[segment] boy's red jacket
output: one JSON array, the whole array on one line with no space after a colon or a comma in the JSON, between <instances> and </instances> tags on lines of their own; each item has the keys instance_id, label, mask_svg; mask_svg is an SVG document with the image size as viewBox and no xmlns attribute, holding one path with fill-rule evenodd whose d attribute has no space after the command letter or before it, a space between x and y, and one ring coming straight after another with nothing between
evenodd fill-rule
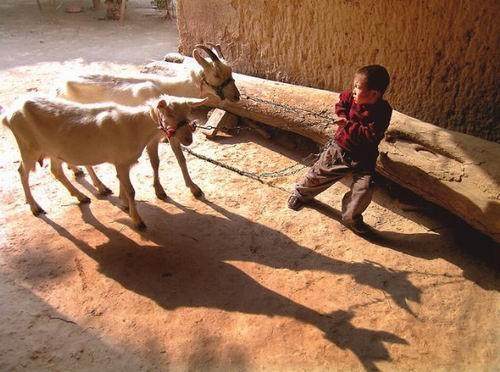
<instances>
[{"instance_id":1,"label":"boy's red jacket","mask_svg":"<svg viewBox=\"0 0 500 372\"><path fill-rule=\"evenodd\" d=\"M339 101L335 106L336 115L347 120L346 124L340 125L335 134L334 138L338 145L349 152L352 158L356 160L371 159L375 160L378 155L378 146L389 124L392 113L392 108L387 101L381 99L373 104L360 105L353 102L353 96L351 91L345 91L341 93Z\"/></svg>"}]
</instances>

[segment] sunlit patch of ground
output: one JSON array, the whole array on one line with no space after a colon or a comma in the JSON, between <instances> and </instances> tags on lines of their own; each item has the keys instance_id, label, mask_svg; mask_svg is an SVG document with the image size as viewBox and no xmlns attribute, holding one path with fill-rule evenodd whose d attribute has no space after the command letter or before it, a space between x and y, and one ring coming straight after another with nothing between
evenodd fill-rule
<instances>
[{"instance_id":1,"label":"sunlit patch of ground","mask_svg":"<svg viewBox=\"0 0 500 372\"><path fill-rule=\"evenodd\" d=\"M142 234L132 229L129 216L118 207L116 173L110 165L97 166L98 174L116 195L98 199L89 179L71 180L93 200L89 206L80 206L52 176L47 166L37 169L31 179L33 195L48 213L44 218L33 218L24 199L17 171L20 162L14 139L4 127L0 131L0 291L2 300L0 304L0 369L90 369L137 370L141 369L254 370L355 370L366 369L463 370L491 369L498 364L498 273L489 243L443 212L381 182L365 220L379 231L379 240L369 241L353 234L338 221L338 209L347 185L339 184L320 196L318 205L295 213L285 207L287 196L298 174L261 183L187 154L189 171L206 196L197 201L185 186L173 155L167 145L160 145L161 179L170 200L157 201L152 186L152 172L145 154L131 172L141 214L149 229ZM239 169L257 173L282 169L305 157L311 148L299 141L295 148L278 132L270 142L252 132L244 132L210 141L198 132L192 150ZM81 72L123 73L136 71L136 65L74 59L69 50L67 60L26 62L0 70L0 104L7 106L24 93L48 93L66 73ZM107 50L111 62L116 34L109 35ZM129 46L139 49L142 44L128 35Z\"/></svg>"}]
</instances>

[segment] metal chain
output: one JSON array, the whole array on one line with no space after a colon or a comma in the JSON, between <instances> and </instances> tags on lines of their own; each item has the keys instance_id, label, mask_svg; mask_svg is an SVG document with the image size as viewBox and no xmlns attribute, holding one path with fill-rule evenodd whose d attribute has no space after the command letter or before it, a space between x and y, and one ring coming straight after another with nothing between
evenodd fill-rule
<instances>
[{"instance_id":1,"label":"metal chain","mask_svg":"<svg viewBox=\"0 0 500 372\"><path fill-rule=\"evenodd\" d=\"M243 92L240 96L248 100L280 107L287 111L296 113L300 114L305 112L310 115L333 122L334 122L334 118L330 115L326 114L322 114L315 111L308 110L304 108L297 109L297 108L284 104L280 104L275 102L247 95Z\"/></svg>"},{"instance_id":2,"label":"metal chain","mask_svg":"<svg viewBox=\"0 0 500 372\"><path fill-rule=\"evenodd\" d=\"M197 153L188 148L183 146L182 149L186 152L198 158L209 162L213 164L232 171L239 174L253 179L263 183L262 178L274 178L291 176L296 174L302 170L308 167L308 165L304 165L297 163L277 171L273 172L267 172L259 173L242 170L208 157L204 155ZM319 155L317 154L310 154L305 158L301 161L308 163Z\"/></svg>"},{"instance_id":3,"label":"metal chain","mask_svg":"<svg viewBox=\"0 0 500 372\"><path fill-rule=\"evenodd\" d=\"M245 125L237 125L231 128L227 128L214 126L208 125L198 125L197 123L196 128L208 130L218 129L225 132L230 133L234 133L235 135L239 135L242 130L250 130L252 129Z\"/></svg>"},{"instance_id":4,"label":"metal chain","mask_svg":"<svg viewBox=\"0 0 500 372\"><path fill-rule=\"evenodd\" d=\"M256 180L262 183L263 183L262 179L260 179L256 173L244 171L223 163L211 158L209 158L201 154L197 153L186 147L182 146L182 149L186 152L198 158L209 162L213 164L224 168L230 170L239 174Z\"/></svg>"},{"instance_id":5,"label":"metal chain","mask_svg":"<svg viewBox=\"0 0 500 372\"><path fill-rule=\"evenodd\" d=\"M216 129L217 127L209 125L208 126L204 126L202 125L196 124L196 128L199 129L204 129L209 130Z\"/></svg>"},{"instance_id":6,"label":"metal chain","mask_svg":"<svg viewBox=\"0 0 500 372\"><path fill-rule=\"evenodd\" d=\"M263 183L262 178L272 178L285 177L297 174L297 173L311 165L315 161L316 161L321 153L328 144L328 142L325 146L321 147L319 153L312 153L302 159L302 162L307 164L303 165L298 162L280 170L272 172L265 172L259 173L242 170L195 152L186 147L182 146L182 149L186 152L198 158L209 162L213 164L232 171L239 174L256 180ZM218 128L210 125L196 125L197 128L209 130L216 129ZM237 126L234 128L230 128L230 130L235 130L237 134L243 129L247 129L247 126Z\"/></svg>"}]
</instances>

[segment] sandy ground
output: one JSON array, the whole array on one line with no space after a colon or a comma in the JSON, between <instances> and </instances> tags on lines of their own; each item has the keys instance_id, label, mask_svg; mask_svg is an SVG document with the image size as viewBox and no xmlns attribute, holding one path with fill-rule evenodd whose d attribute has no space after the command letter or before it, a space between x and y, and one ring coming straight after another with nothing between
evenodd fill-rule
<instances>
[{"instance_id":1,"label":"sandy ground","mask_svg":"<svg viewBox=\"0 0 500 372\"><path fill-rule=\"evenodd\" d=\"M498 247L445 212L380 179L374 199L366 213L366 221L378 230L378 239L369 241L353 234L338 222L340 200L348 188L342 183L322 194L315 206L296 213L285 208L286 196L298 174L259 182L188 155L188 165L193 179L204 190L205 198L196 200L184 185L174 157L167 146L161 146L161 178L169 198L167 202L157 200L152 189L152 174L146 155L132 171L140 212L149 228L143 234L132 229L128 215L119 208L116 195L100 199L87 179L75 180L75 184L92 199L91 205L79 205L51 175L46 165L30 177L34 196L49 214L39 219L32 216L24 199L17 171L19 159L14 139L4 127L0 131L0 200L0 370L238 370L455 370L498 370L499 304ZM34 1L3 1L0 5L0 105L6 106L26 92L48 92L64 74L86 71L122 72L176 49L177 39L175 24L162 21L146 2L130 1L127 24L98 20L99 15L89 11L73 15L57 11L40 14ZM193 150L235 167L256 173L274 171L297 163L312 149L306 142L277 133L270 142L246 130L211 141L198 132ZM117 193L117 184L112 167L103 164L96 170L106 184Z\"/></svg>"}]
</instances>

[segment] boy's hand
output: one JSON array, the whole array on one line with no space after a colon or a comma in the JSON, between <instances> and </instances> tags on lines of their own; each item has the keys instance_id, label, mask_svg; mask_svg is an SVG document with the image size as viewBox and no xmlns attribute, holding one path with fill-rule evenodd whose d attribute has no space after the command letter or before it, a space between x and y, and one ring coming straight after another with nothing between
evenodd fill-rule
<instances>
[{"instance_id":1,"label":"boy's hand","mask_svg":"<svg viewBox=\"0 0 500 372\"><path fill-rule=\"evenodd\" d=\"M333 122L335 123L335 124L339 126L343 126L347 123L347 119L345 118L339 118Z\"/></svg>"}]
</instances>

